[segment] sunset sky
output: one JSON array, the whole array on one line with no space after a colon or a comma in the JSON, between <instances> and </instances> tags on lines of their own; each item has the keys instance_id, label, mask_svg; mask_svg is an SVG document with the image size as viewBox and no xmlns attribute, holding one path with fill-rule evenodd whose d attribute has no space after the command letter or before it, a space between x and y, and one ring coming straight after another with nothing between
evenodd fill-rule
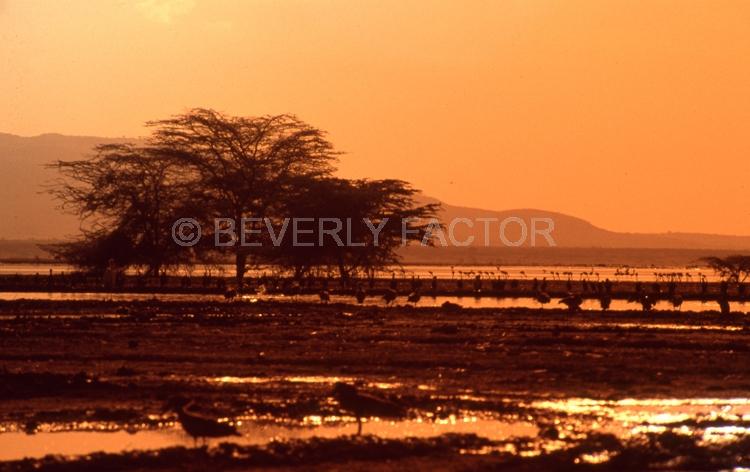
<instances>
[{"instance_id":1,"label":"sunset sky","mask_svg":"<svg viewBox=\"0 0 750 472\"><path fill-rule=\"evenodd\" d=\"M750 235L750 1L648 0L472 1L296 1L90 0L68 1L0 0L0 131L28 136L51 132L103 136L143 136L146 132L141 123L200 106L242 115L290 112L330 132L331 139L343 152L339 172L344 177L403 178L430 195L453 204L494 209L539 208L576 215L610 230L656 232L672 230Z\"/></svg>"}]
</instances>

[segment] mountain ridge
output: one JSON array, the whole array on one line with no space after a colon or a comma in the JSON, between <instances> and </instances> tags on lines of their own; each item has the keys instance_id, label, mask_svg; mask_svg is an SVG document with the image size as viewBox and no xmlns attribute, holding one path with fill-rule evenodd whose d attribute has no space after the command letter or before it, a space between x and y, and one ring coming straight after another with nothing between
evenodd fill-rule
<instances>
[{"instance_id":1,"label":"mountain ridge","mask_svg":"<svg viewBox=\"0 0 750 472\"><path fill-rule=\"evenodd\" d=\"M75 216L61 212L50 195L44 192L43 184L52 182L57 176L54 170L44 166L54 161L80 159L89 154L95 145L116 142L138 142L139 138L107 138L91 136L68 136L56 133L45 133L37 136L27 137L0 132L0 239L62 239L71 237L78 233L79 223ZM750 236L726 235L684 232L646 233L609 231L581 218L554 211L530 208L506 210L493 210L441 203L440 217L447 225L455 218L496 218L501 221L509 217L520 218L527 222L532 218L551 218L555 226L551 234L558 247L701 249L750 250ZM483 228L476 226L472 229L456 224L455 237L462 240L470 236L483 237ZM521 235L519 226L512 222L506 226L507 238L514 241ZM493 227L493 237L489 247L504 246ZM440 200L422 195L419 200L427 202Z\"/></svg>"}]
</instances>

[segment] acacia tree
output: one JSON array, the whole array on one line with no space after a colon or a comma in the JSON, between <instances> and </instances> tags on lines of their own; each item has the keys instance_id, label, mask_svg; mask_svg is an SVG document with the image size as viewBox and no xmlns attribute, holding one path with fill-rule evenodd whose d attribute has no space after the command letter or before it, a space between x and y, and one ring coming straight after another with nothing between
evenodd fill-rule
<instances>
[{"instance_id":1,"label":"acacia tree","mask_svg":"<svg viewBox=\"0 0 750 472\"><path fill-rule=\"evenodd\" d=\"M279 247L275 248L273 260L277 263L295 268L295 276L299 277L315 267L324 267L337 270L344 283L352 277L361 274L373 276L375 271L399 262L397 250L405 244L417 242L433 243L429 230L439 208L438 204L418 205L415 200L417 191L404 181L396 180L350 180L329 178L309 180L296 186L297 192L288 201L286 212L290 217L310 219L308 225L314 232L304 246L295 244L291 236L285 237ZM336 233L336 238L330 233L321 235L322 228ZM280 228L274 232L280 235Z\"/></svg>"},{"instance_id":2,"label":"acacia tree","mask_svg":"<svg viewBox=\"0 0 750 472\"><path fill-rule=\"evenodd\" d=\"M193 198L208 210L208 217L203 226L205 230L213 229L213 218L231 218L238 224L245 217L275 217L293 192L293 187L300 177L312 179L329 175L337 154L323 132L289 114L254 117L236 117L224 115L213 110L199 108L171 118L147 123L154 129L152 142L194 177ZM241 288L251 249L235 243L232 247L235 260L237 284Z\"/></svg>"},{"instance_id":3,"label":"acacia tree","mask_svg":"<svg viewBox=\"0 0 750 472\"><path fill-rule=\"evenodd\" d=\"M58 170L62 176L48 190L60 200L62 209L77 214L81 220L82 239L51 247L52 252L76 265L101 272L112 258L120 265L145 265L151 274L157 274L163 266L178 263L187 253L171 241L171 223L177 216L191 212L185 194L186 187L182 185L177 166L156 148L135 146L130 144L97 145L91 158L74 161L58 161L48 166Z\"/></svg>"},{"instance_id":4,"label":"acacia tree","mask_svg":"<svg viewBox=\"0 0 750 472\"><path fill-rule=\"evenodd\" d=\"M703 259L713 270L723 278L730 282L743 283L750 275L750 256L738 255L733 255L722 258L718 257L708 257Z\"/></svg>"}]
</instances>

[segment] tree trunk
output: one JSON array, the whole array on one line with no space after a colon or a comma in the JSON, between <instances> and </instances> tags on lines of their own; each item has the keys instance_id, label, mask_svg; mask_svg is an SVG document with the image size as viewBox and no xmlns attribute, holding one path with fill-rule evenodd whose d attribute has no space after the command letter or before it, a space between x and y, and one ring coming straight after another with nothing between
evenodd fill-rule
<instances>
[{"instance_id":1,"label":"tree trunk","mask_svg":"<svg viewBox=\"0 0 750 472\"><path fill-rule=\"evenodd\" d=\"M236 287L238 291L242 291L244 281L244 277L246 270L247 254L241 249L236 252L235 258L236 272Z\"/></svg>"},{"instance_id":2,"label":"tree trunk","mask_svg":"<svg viewBox=\"0 0 750 472\"><path fill-rule=\"evenodd\" d=\"M343 287L347 287L349 283L349 274L344 264L344 262L343 258L340 254L338 257L338 267L341 279L341 282Z\"/></svg>"}]
</instances>

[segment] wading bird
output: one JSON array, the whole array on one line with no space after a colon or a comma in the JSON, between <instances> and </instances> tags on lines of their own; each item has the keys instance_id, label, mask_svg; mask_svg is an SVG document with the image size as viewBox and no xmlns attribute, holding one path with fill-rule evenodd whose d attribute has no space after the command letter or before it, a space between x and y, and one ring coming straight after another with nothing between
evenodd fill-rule
<instances>
[{"instance_id":1,"label":"wading bird","mask_svg":"<svg viewBox=\"0 0 750 472\"><path fill-rule=\"evenodd\" d=\"M670 301L672 305L676 310L680 310L683 302L683 298L680 294L675 294L671 297Z\"/></svg>"},{"instance_id":2,"label":"wading bird","mask_svg":"<svg viewBox=\"0 0 750 472\"><path fill-rule=\"evenodd\" d=\"M579 310L583 300L581 296L577 294L570 293L565 297L563 298L557 303L564 304L567 306L570 313L574 313Z\"/></svg>"},{"instance_id":3,"label":"wading bird","mask_svg":"<svg viewBox=\"0 0 750 472\"><path fill-rule=\"evenodd\" d=\"M540 309L543 309L544 305L550 302L551 298L549 294L543 291L538 291L535 296L535 300L539 303L540 303Z\"/></svg>"},{"instance_id":4,"label":"wading bird","mask_svg":"<svg viewBox=\"0 0 750 472\"><path fill-rule=\"evenodd\" d=\"M612 299L610 295L607 293L603 293L605 294L600 295L599 300L600 306L602 310L602 311L606 311L610 308Z\"/></svg>"},{"instance_id":5,"label":"wading bird","mask_svg":"<svg viewBox=\"0 0 750 472\"><path fill-rule=\"evenodd\" d=\"M326 290L321 290L318 295L320 295L319 296L321 303L328 303L330 300L330 295L328 291Z\"/></svg>"},{"instance_id":6,"label":"wading bird","mask_svg":"<svg viewBox=\"0 0 750 472\"><path fill-rule=\"evenodd\" d=\"M389 305L395 300L397 296L397 292L395 290L391 289L386 289L383 295L383 300L385 301L387 305Z\"/></svg>"},{"instance_id":7,"label":"wading bird","mask_svg":"<svg viewBox=\"0 0 750 472\"><path fill-rule=\"evenodd\" d=\"M224 293L224 297L227 301L231 301L235 299L237 295L237 290L233 289L227 289Z\"/></svg>"},{"instance_id":8,"label":"wading bird","mask_svg":"<svg viewBox=\"0 0 750 472\"><path fill-rule=\"evenodd\" d=\"M228 423L219 421L211 417L188 411L195 403L187 398L177 397L170 400L165 407L165 411L171 411L177 414L179 422L186 433L193 438L194 442L200 439L214 438L232 436L241 436L234 426Z\"/></svg>"},{"instance_id":9,"label":"wading bird","mask_svg":"<svg viewBox=\"0 0 750 472\"><path fill-rule=\"evenodd\" d=\"M647 312L651 311L651 310L656 303L656 301L654 297L650 295L646 294L642 294L640 295L635 295L628 300L632 302L640 303L642 307L642 311Z\"/></svg>"},{"instance_id":10,"label":"wading bird","mask_svg":"<svg viewBox=\"0 0 750 472\"><path fill-rule=\"evenodd\" d=\"M362 287L358 285L356 292L355 291L355 296L357 303L361 304L365 301L366 297L366 293Z\"/></svg>"},{"instance_id":11,"label":"wading bird","mask_svg":"<svg viewBox=\"0 0 750 472\"><path fill-rule=\"evenodd\" d=\"M407 300L409 303L413 303L415 305L418 303L421 298L421 294L420 294L419 290L415 290L408 295Z\"/></svg>"},{"instance_id":12,"label":"wading bird","mask_svg":"<svg viewBox=\"0 0 750 472\"><path fill-rule=\"evenodd\" d=\"M362 417L368 417L391 418L396 419L406 417L406 409L401 405L389 400L373 395L359 392L356 387L342 382L337 382L334 386L332 394L339 404L342 409L352 413L357 418L358 428L357 434L360 435L362 431Z\"/></svg>"}]
</instances>

